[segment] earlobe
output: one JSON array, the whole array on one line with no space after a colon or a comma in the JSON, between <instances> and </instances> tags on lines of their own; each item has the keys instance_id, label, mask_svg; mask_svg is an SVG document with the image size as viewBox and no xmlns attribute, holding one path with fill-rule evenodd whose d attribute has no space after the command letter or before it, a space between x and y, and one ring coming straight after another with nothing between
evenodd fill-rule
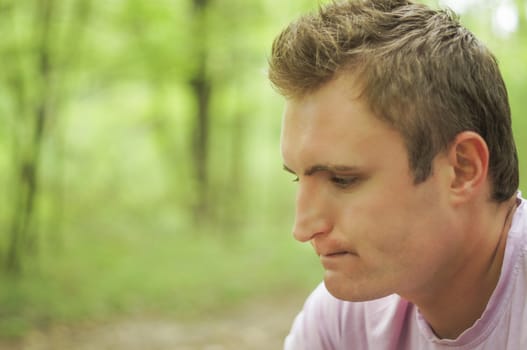
<instances>
[{"instance_id":1,"label":"earlobe","mask_svg":"<svg viewBox=\"0 0 527 350\"><path fill-rule=\"evenodd\" d=\"M454 170L454 176L451 183L450 188L452 194L457 201L465 201L483 190L486 182L488 172L489 154L487 145L483 138L477 133L470 131L466 131L457 135L449 150L449 161Z\"/></svg>"}]
</instances>

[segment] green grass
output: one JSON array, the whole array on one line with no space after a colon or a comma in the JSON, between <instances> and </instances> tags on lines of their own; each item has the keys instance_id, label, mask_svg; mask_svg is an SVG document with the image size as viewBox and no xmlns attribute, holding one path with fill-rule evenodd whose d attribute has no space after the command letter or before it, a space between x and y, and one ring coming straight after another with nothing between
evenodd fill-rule
<instances>
[{"instance_id":1,"label":"green grass","mask_svg":"<svg viewBox=\"0 0 527 350\"><path fill-rule=\"evenodd\" d=\"M182 319L199 318L202 314L223 310L241 302L255 298L309 291L321 277L320 268L309 247L303 247L292 240L287 231L281 232L277 229L247 229L243 232L225 232L221 235L204 232L142 232L129 229L110 232L72 232L65 238L62 248L53 253L49 248L42 252L21 278L0 277L0 337L20 337L33 327L43 327L53 324L82 322L89 320L99 320L141 313L166 315Z\"/></svg>"}]
</instances>

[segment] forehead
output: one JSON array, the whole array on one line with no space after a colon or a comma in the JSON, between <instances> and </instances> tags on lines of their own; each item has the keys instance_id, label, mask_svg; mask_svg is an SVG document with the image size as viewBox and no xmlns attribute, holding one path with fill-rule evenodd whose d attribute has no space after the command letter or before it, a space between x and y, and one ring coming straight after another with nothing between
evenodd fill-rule
<instances>
[{"instance_id":1,"label":"forehead","mask_svg":"<svg viewBox=\"0 0 527 350\"><path fill-rule=\"evenodd\" d=\"M301 160L323 162L340 162L361 156L366 153L371 154L375 153L373 149L384 147L386 152L393 152L397 150L405 150L399 133L377 117L353 89L349 82L342 78L338 78L329 82L318 90L306 96L286 101L282 127L281 144L285 164Z\"/></svg>"}]
</instances>

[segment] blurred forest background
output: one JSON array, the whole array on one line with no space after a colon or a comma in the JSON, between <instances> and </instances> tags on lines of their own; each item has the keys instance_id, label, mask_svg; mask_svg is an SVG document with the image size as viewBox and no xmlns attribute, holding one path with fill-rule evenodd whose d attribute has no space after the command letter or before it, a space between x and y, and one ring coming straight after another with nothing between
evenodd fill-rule
<instances>
[{"instance_id":1,"label":"blurred forest background","mask_svg":"<svg viewBox=\"0 0 527 350\"><path fill-rule=\"evenodd\" d=\"M319 265L310 248L294 242L290 235L294 192L290 177L281 170L279 135L282 100L272 89L266 78L267 57L274 35L299 13L316 8L318 1L244 0L0 0L0 251L0 337L17 337L36 327L146 313L186 319L198 319L205 313L224 310L242 302L297 294L301 300L321 277ZM460 12L462 21L490 46L497 56L509 90L524 190L527 182L527 0L440 1Z\"/></svg>"}]
</instances>

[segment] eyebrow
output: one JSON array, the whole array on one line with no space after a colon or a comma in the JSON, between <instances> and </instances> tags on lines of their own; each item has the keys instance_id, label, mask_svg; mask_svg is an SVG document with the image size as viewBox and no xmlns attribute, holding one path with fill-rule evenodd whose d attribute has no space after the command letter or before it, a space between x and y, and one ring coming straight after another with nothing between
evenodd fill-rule
<instances>
[{"instance_id":1,"label":"eyebrow","mask_svg":"<svg viewBox=\"0 0 527 350\"><path fill-rule=\"evenodd\" d=\"M304 173L305 176L310 176L318 172L355 172L359 170L356 166L338 165L313 165L305 170ZM284 164L283 163L283 168L284 170L293 174L297 174L296 173Z\"/></svg>"}]
</instances>

